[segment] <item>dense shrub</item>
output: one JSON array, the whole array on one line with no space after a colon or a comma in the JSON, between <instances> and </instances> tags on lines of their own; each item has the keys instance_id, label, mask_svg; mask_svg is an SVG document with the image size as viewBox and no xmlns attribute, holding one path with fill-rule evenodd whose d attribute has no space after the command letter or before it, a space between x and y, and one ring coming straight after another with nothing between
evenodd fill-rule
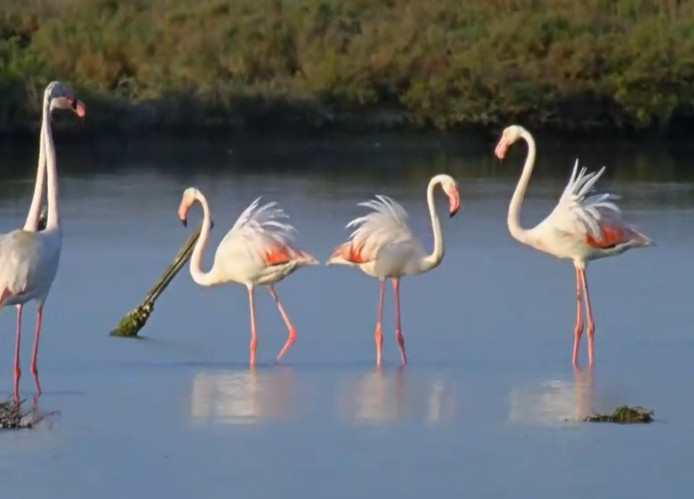
<instances>
[{"instance_id":1,"label":"dense shrub","mask_svg":"<svg viewBox=\"0 0 694 499\"><path fill-rule=\"evenodd\" d=\"M20 2L4 1L0 16L0 131L31 126L38 116L38 100L43 85L52 78L60 78L87 94L92 124L126 129L140 126L185 127L225 124L286 126L296 124L315 126L350 120L377 126L403 122L443 129L462 126L498 127L510 120L520 120L533 126L566 129L647 130L667 132L675 125L687 125L694 120L694 0L137 0L24 0Z\"/></svg>"}]
</instances>

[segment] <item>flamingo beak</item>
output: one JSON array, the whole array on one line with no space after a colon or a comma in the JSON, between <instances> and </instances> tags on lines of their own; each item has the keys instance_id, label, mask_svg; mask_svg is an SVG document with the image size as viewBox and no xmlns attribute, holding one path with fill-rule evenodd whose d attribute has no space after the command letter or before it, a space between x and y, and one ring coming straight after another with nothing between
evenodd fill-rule
<instances>
[{"instance_id":1,"label":"flamingo beak","mask_svg":"<svg viewBox=\"0 0 694 499\"><path fill-rule=\"evenodd\" d=\"M185 203L181 203L181 204L178 211L178 215L181 222L184 227L187 227L187 219L188 207Z\"/></svg>"},{"instance_id":2,"label":"flamingo beak","mask_svg":"<svg viewBox=\"0 0 694 499\"><path fill-rule=\"evenodd\" d=\"M211 219L210 221L210 229L213 229L214 227L214 223Z\"/></svg>"},{"instance_id":3,"label":"flamingo beak","mask_svg":"<svg viewBox=\"0 0 694 499\"><path fill-rule=\"evenodd\" d=\"M460 197L458 189L454 185L447 193L449 197L450 206L449 207L449 212L451 218L459 211L460 205Z\"/></svg>"},{"instance_id":4,"label":"flamingo beak","mask_svg":"<svg viewBox=\"0 0 694 499\"><path fill-rule=\"evenodd\" d=\"M508 147L508 143L506 139L502 136L502 137L499 141L495 149L495 153L496 157L500 160L503 160L506 154Z\"/></svg>"},{"instance_id":5,"label":"flamingo beak","mask_svg":"<svg viewBox=\"0 0 694 499\"><path fill-rule=\"evenodd\" d=\"M73 110L77 115L80 119L85 119L86 115L86 107L83 102L77 99L74 99L72 106Z\"/></svg>"}]
</instances>

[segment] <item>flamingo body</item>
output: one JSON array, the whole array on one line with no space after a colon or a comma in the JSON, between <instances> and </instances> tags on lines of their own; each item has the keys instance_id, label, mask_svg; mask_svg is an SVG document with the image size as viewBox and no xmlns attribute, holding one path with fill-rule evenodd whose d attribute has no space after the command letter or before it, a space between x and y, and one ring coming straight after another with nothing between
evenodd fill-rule
<instances>
[{"instance_id":1,"label":"flamingo body","mask_svg":"<svg viewBox=\"0 0 694 499\"><path fill-rule=\"evenodd\" d=\"M61 234L55 230L51 231L34 232L18 229L4 235L0 239L0 289L4 289L7 297L3 302L4 306L20 305L35 299L42 304L47 296L58 269L61 250Z\"/></svg>"},{"instance_id":2,"label":"flamingo body","mask_svg":"<svg viewBox=\"0 0 694 499\"><path fill-rule=\"evenodd\" d=\"M408 216L406 210L395 199L382 195L376 195L374 199L358 204L372 211L349 222L346 227L354 229L348 241L338 246L333 252L327 264L345 265L358 268L367 275L378 279L381 283L378 317L375 336L377 355L377 365L381 365L383 340L381 328L385 285L385 279L392 279L396 305L396 338L399 344L403 364L407 363L405 344L401 329L399 289L399 279L405 276L416 275L431 270L440 264L444 255L444 244L440 223L434 207L434 188L440 184L449 198L451 217L459 210L460 200L457 184L449 175L441 174L432 177L427 188L427 198L434 236L434 251L428 255L422 245L414 236L408 225Z\"/></svg>"},{"instance_id":3,"label":"flamingo body","mask_svg":"<svg viewBox=\"0 0 694 499\"><path fill-rule=\"evenodd\" d=\"M533 137L524 127L513 125L505 129L495 149L496 156L500 159L504 158L508 149L512 144L521 139L528 143L528 152L521 176L510 203L507 220L509 231L513 237L522 243L559 258L572 260L576 271L577 287L577 317L574 335L573 364L578 365L578 352L584 325L582 299L585 303L588 326L588 353L590 366L594 365L594 332L595 328L585 272L590 261L621 254L630 249L651 246L652 240L622 220L621 211L615 202L617 197L610 193L594 194L594 187L605 171L605 166L596 172L588 173L585 167L578 170L578 160L576 160L571 176L555 207L549 215L532 229L525 229L520 226L519 212L534 166L536 147Z\"/></svg>"},{"instance_id":4,"label":"flamingo body","mask_svg":"<svg viewBox=\"0 0 694 499\"><path fill-rule=\"evenodd\" d=\"M233 282L253 286L277 283L304 265L318 263L314 258L298 249L292 241L293 226L278 221L286 217L284 211L273 202L260 206L260 198L256 198L241 214L232 228L217 247L213 269L219 269L217 274L220 283Z\"/></svg>"},{"instance_id":5,"label":"flamingo body","mask_svg":"<svg viewBox=\"0 0 694 499\"><path fill-rule=\"evenodd\" d=\"M559 258L572 260L580 266L584 266L590 261L620 254L632 248L650 244L650 239L625 223L621 218L621 212L618 206L612 201L618 199L614 195L607 193L599 195L591 195L594 186L605 171L604 167L594 173L586 173L586 168L579 169L576 160L571 177L557 204L551 213L535 227L527 231L527 241L530 246Z\"/></svg>"},{"instance_id":6,"label":"flamingo body","mask_svg":"<svg viewBox=\"0 0 694 499\"><path fill-rule=\"evenodd\" d=\"M212 226L209 207L206 198L198 189L191 187L184 191L179 211L180 220L186 225L188 211L194 202L200 202L203 208L203 225L200 237L191 256L190 270L193 280L200 285L208 287L231 283L244 284L248 290L251 313L251 366L255 365L257 342L257 334L255 325L254 288L260 285L267 285L289 330L289 338L276 359L281 359L296 339L296 331L277 296L274 285L304 266L318 264L317 259L298 248L293 241L294 226L280 220L289 217L274 201L260 206L260 198L256 199L243 211L217 248L211 270L204 273L201 268L202 255L207 244Z\"/></svg>"},{"instance_id":7,"label":"flamingo body","mask_svg":"<svg viewBox=\"0 0 694 499\"><path fill-rule=\"evenodd\" d=\"M15 351L14 388L15 399L19 398L18 391L21 372L19 363L21 340L21 321L23 305L32 300L36 300L38 304L35 336L31 368L40 396L41 388L38 379L37 362L38 348L41 329L43 308L59 266L62 238L58 208L58 183L55 151L51 128L52 111L56 109L70 109L82 119L86 113L84 104L75 97L72 91L61 82L53 81L45 88L43 103L43 116L40 140L39 162L33 198L24 228L0 236L0 308L11 305L17 306L17 331ZM48 210L44 229L39 232L41 202L43 195L44 176L47 176L47 188Z\"/></svg>"},{"instance_id":8,"label":"flamingo body","mask_svg":"<svg viewBox=\"0 0 694 499\"><path fill-rule=\"evenodd\" d=\"M378 194L375 199L358 205L374 210L365 216L356 218L347 224L347 228L355 228L348 242L341 245L334 251L329 263L355 266L368 275L379 279L394 278L421 273L425 271L421 263L426 255L425 251L419 242L413 235L407 224L408 217L404 208L395 199Z\"/></svg>"}]
</instances>

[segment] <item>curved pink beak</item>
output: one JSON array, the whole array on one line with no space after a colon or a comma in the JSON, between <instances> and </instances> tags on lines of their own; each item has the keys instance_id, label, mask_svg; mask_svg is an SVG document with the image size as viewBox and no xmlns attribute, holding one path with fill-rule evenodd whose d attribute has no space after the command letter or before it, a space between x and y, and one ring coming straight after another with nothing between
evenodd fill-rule
<instances>
[{"instance_id":1,"label":"curved pink beak","mask_svg":"<svg viewBox=\"0 0 694 499\"><path fill-rule=\"evenodd\" d=\"M178 213L179 219L185 228L186 226L187 228L187 215L189 208L189 206L185 203L183 201L179 207Z\"/></svg>"},{"instance_id":2,"label":"curved pink beak","mask_svg":"<svg viewBox=\"0 0 694 499\"><path fill-rule=\"evenodd\" d=\"M77 99L76 98L73 104L73 109L79 118L84 119L86 116L86 107L83 102Z\"/></svg>"},{"instance_id":3,"label":"curved pink beak","mask_svg":"<svg viewBox=\"0 0 694 499\"><path fill-rule=\"evenodd\" d=\"M450 217L453 217L458 211L460 207L460 197L459 192L457 188L453 187L447 193L449 197L450 206L449 207L449 211Z\"/></svg>"},{"instance_id":4,"label":"curved pink beak","mask_svg":"<svg viewBox=\"0 0 694 499\"><path fill-rule=\"evenodd\" d=\"M499 141L495 149L495 154L498 159L503 160L507 151L508 147L506 140L502 137Z\"/></svg>"}]
</instances>

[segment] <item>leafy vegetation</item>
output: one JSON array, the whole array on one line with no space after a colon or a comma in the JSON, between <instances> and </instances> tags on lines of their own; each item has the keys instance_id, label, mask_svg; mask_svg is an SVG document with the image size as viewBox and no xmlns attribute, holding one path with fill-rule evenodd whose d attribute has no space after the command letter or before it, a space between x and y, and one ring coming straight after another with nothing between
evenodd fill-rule
<instances>
[{"instance_id":1,"label":"leafy vegetation","mask_svg":"<svg viewBox=\"0 0 694 499\"><path fill-rule=\"evenodd\" d=\"M604 414L596 413L585 418L584 421L589 422L605 422L621 424L651 423L654 421L653 417L654 411L638 406L632 407L623 405L618 407L610 414Z\"/></svg>"},{"instance_id":2,"label":"leafy vegetation","mask_svg":"<svg viewBox=\"0 0 694 499\"><path fill-rule=\"evenodd\" d=\"M694 121L694 0L106 0L25 0L3 3L0 19L0 132L37 126L41 89L51 79L62 79L83 92L92 126L136 130L148 127L188 129L223 125L243 127L352 126L374 127L417 126L445 129L464 127L499 128L514 119L537 128L572 130L643 131L666 133L683 130Z\"/></svg>"}]
</instances>

